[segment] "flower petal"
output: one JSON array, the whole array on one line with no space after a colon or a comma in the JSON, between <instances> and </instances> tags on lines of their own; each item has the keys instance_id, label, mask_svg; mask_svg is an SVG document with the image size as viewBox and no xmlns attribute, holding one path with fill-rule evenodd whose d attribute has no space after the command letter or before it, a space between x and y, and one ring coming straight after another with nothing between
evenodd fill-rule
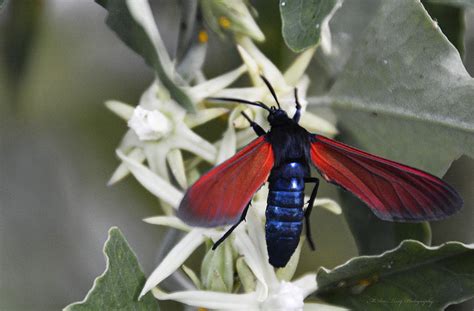
<instances>
[{"instance_id":1,"label":"flower petal","mask_svg":"<svg viewBox=\"0 0 474 311\"><path fill-rule=\"evenodd\" d=\"M193 283L198 289L202 289L202 284L195 272L191 269L185 265L182 265L182 268L184 272Z\"/></svg>"},{"instance_id":2,"label":"flower petal","mask_svg":"<svg viewBox=\"0 0 474 311\"><path fill-rule=\"evenodd\" d=\"M225 97L242 98L253 101L261 99L268 91L268 89L264 87L247 87L243 88L229 88L223 89L214 94L215 97ZM227 103L223 102L223 104L228 104L234 106L236 105L233 103Z\"/></svg>"},{"instance_id":3,"label":"flower petal","mask_svg":"<svg viewBox=\"0 0 474 311\"><path fill-rule=\"evenodd\" d=\"M183 195L180 191L157 175L150 170L146 167L137 161L123 154L121 151L117 150L116 152L118 156L123 162L140 183L149 191L156 196L176 208L179 204L181 200Z\"/></svg>"},{"instance_id":4,"label":"flower petal","mask_svg":"<svg viewBox=\"0 0 474 311\"><path fill-rule=\"evenodd\" d=\"M264 266L266 263L262 258L259 251L256 247L252 242L247 234L243 228L238 227L235 231L236 238L235 239L234 244L238 252L243 255L246 262L249 267L259 282L263 286L257 287L257 297L258 301L263 301L268 295L268 285L266 280L264 276L266 268Z\"/></svg>"},{"instance_id":5,"label":"flower petal","mask_svg":"<svg viewBox=\"0 0 474 311\"><path fill-rule=\"evenodd\" d=\"M139 102L139 106L149 110L159 109L163 108L163 103L159 100L158 96L161 92L160 91L165 88L163 88L160 83L159 80L155 79L150 85L143 93L140 98ZM169 93L168 96L164 96L164 92L162 97L166 97L165 101L169 99Z\"/></svg>"},{"instance_id":6,"label":"flower petal","mask_svg":"<svg viewBox=\"0 0 474 311\"><path fill-rule=\"evenodd\" d=\"M241 66L231 71L192 87L190 92L195 102L199 102L203 99L211 95L233 83L235 81L247 70L245 65L241 65Z\"/></svg>"},{"instance_id":7,"label":"flower petal","mask_svg":"<svg viewBox=\"0 0 474 311\"><path fill-rule=\"evenodd\" d=\"M180 186L184 189L186 189L188 185L184 165L183 157L181 151L178 149L174 149L169 151L167 155L167 161L171 171L174 177Z\"/></svg>"},{"instance_id":8,"label":"flower petal","mask_svg":"<svg viewBox=\"0 0 474 311\"><path fill-rule=\"evenodd\" d=\"M170 293L166 293L158 289L153 289L153 295L160 300L173 300L192 306L211 309L232 310L258 310L259 305L256 299L256 295L255 292L243 294L234 294L206 291L185 291Z\"/></svg>"},{"instance_id":9,"label":"flower petal","mask_svg":"<svg viewBox=\"0 0 474 311\"><path fill-rule=\"evenodd\" d=\"M149 168L153 173L157 174L166 181L170 181L166 159L167 155L171 149L170 142L173 139L168 137L168 138L155 142L147 142L143 144L143 150L146 156L147 162Z\"/></svg>"},{"instance_id":10,"label":"flower petal","mask_svg":"<svg viewBox=\"0 0 474 311\"><path fill-rule=\"evenodd\" d=\"M342 307L325 304L317 303L305 303L304 306L303 310L306 311L337 311L350 310Z\"/></svg>"},{"instance_id":11,"label":"flower petal","mask_svg":"<svg viewBox=\"0 0 474 311\"><path fill-rule=\"evenodd\" d=\"M228 159L235 154L237 148L236 143L236 132L234 127L233 122L240 114L242 110L239 106L232 111L229 117L228 122L228 127L224 134L220 145L219 150L217 155L216 164L219 164L223 162Z\"/></svg>"},{"instance_id":12,"label":"flower petal","mask_svg":"<svg viewBox=\"0 0 474 311\"><path fill-rule=\"evenodd\" d=\"M126 177L130 172L126 164L122 163L121 163L114 172L109 180L107 184L109 186L114 184ZM145 155L141 149L139 148L134 148L128 153L128 157L134 160L139 163L142 163L145 159Z\"/></svg>"},{"instance_id":13,"label":"flower petal","mask_svg":"<svg viewBox=\"0 0 474 311\"><path fill-rule=\"evenodd\" d=\"M287 84L292 86L296 85L301 78L304 74L316 50L316 46L312 48L308 49L299 55L298 56L284 73L284 78Z\"/></svg>"},{"instance_id":14,"label":"flower petal","mask_svg":"<svg viewBox=\"0 0 474 311\"><path fill-rule=\"evenodd\" d=\"M211 163L215 162L217 152L215 147L206 140L196 134L184 125L176 128L176 137L172 139L170 138L172 142L174 147L182 149L189 151L198 155L207 161Z\"/></svg>"},{"instance_id":15,"label":"flower petal","mask_svg":"<svg viewBox=\"0 0 474 311\"><path fill-rule=\"evenodd\" d=\"M260 78L255 77L255 75L263 74L267 79L269 79L275 89L282 89L286 87L286 83L282 74L276 66L266 57L248 37L238 37L238 45L242 47L248 55L244 58L243 54L241 49L238 50L243 58L244 62L250 58L254 60L254 62L257 66L256 69L254 64L249 67L249 74L253 74L254 84L256 85L260 85L263 83ZM250 63L245 63L248 65Z\"/></svg>"},{"instance_id":16,"label":"flower petal","mask_svg":"<svg viewBox=\"0 0 474 311\"><path fill-rule=\"evenodd\" d=\"M236 150L236 134L235 129L232 125L227 128L227 129L224 134L222 139L222 143L220 145L219 151L217 155L216 164L219 164L223 162L228 159L235 154Z\"/></svg>"},{"instance_id":17,"label":"flower petal","mask_svg":"<svg viewBox=\"0 0 474 311\"><path fill-rule=\"evenodd\" d=\"M333 124L326 120L314 114L307 111L301 116L300 125L306 129L310 132L320 133L329 136L335 136L338 132L336 128Z\"/></svg>"},{"instance_id":18,"label":"flower petal","mask_svg":"<svg viewBox=\"0 0 474 311\"><path fill-rule=\"evenodd\" d=\"M135 132L131 129L128 129L121 141L118 148L120 150L123 152L128 153L132 148L137 147L141 147L143 144L139 139Z\"/></svg>"},{"instance_id":19,"label":"flower petal","mask_svg":"<svg viewBox=\"0 0 474 311\"><path fill-rule=\"evenodd\" d=\"M154 216L152 217L144 218L143 221L150 224L167 226L170 227L178 229L184 231L188 231L188 232L192 230L192 227L189 226L183 222L178 218L175 216Z\"/></svg>"},{"instance_id":20,"label":"flower petal","mask_svg":"<svg viewBox=\"0 0 474 311\"><path fill-rule=\"evenodd\" d=\"M105 102L106 107L120 117L125 120L129 120L132 117L135 107L134 107L122 102L114 100L109 100Z\"/></svg>"},{"instance_id":21,"label":"flower petal","mask_svg":"<svg viewBox=\"0 0 474 311\"><path fill-rule=\"evenodd\" d=\"M261 262L264 269L264 276L267 283L272 284L278 282L274 269L268 262L269 259L266 242L264 238L265 236L264 228L263 217L259 215L257 209L249 209L249 216L247 222L248 234L254 245L257 247Z\"/></svg>"},{"instance_id":22,"label":"flower petal","mask_svg":"<svg viewBox=\"0 0 474 311\"><path fill-rule=\"evenodd\" d=\"M207 108L209 109L199 110L193 114L187 114L185 117L184 121L186 125L190 128L192 128L208 122L213 119L218 117L228 112L230 110L226 108Z\"/></svg>"},{"instance_id":23,"label":"flower petal","mask_svg":"<svg viewBox=\"0 0 474 311\"><path fill-rule=\"evenodd\" d=\"M184 262L192 253L204 240L203 229L193 229L179 242L171 249L167 255L161 262L159 266L155 269L147 280L138 298L140 298L157 285L169 276L183 264Z\"/></svg>"}]
</instances>

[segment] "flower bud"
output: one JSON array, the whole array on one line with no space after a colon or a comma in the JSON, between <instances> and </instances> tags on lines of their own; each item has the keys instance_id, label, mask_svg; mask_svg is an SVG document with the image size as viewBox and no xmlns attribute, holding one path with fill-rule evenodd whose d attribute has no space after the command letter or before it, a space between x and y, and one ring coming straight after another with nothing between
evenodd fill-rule
<instances>
[{"instance_id":1,"label":"flower bud","mask_svg":"<svg viewBox=\"0 0 474 311\"><path fill-rule=\"evenodd\" d=\"M231 1L221 0L202 0L201 5L204 17L207 23L212 30L219 34L222 34L228 31L250 37L257 41L262 41L265 39L264 35L256 23L244 1L240 0Z\"/></svg>"},{"instance_id":2,"label":"flower bud","mask_svg":"<svg viewBox=\"0 0 474 311\"><path fill-rule=\"evenodd\" d=\"M234 280L234 257L231 244L231 240L230 238L225 241L215 250L209 249L203 260L201 268L201 280L204 288L211 291L226 292L232 292Z\"/></svg>"}]
</instances>

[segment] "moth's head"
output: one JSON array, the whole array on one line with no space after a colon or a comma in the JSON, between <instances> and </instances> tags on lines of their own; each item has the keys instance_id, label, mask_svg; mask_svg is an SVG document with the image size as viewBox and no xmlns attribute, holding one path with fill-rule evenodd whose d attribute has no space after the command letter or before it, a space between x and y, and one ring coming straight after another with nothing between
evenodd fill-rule
<instances>
[{"instance_id":1,"label":"moth's head","mask_svg":"<svg viewBox=\"0 0 474 311\"><path fill-rule=\"evenodd\" d=\"M283 110L274 106L273 105L270 109L267 119L271 126L273 126L287 123L289 119L290 120L286 112Z\"/></svg>"}]
</instances>

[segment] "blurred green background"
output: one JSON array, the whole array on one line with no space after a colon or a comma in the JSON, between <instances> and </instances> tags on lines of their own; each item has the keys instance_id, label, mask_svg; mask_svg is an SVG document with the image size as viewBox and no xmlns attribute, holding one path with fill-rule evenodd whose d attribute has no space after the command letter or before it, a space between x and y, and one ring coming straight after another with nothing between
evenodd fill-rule
<instances>
[{"instance_id":1,"label":"blurred green background","mask_svg":"<svg viewBox=\"0 0 474 311\"><path fill-rule=\"evenodd\" d=\"M114 151L126 129L126 124L107 110L103 104L106 99L115 99L134 104L153 78L151 70L108 29L104 22L106 11L91 1L57 0L36 0L32 1L10 1L0 14L0 310L53 310L82 299L90 288L95 277L104 270L105 263L101 249L110 226L117 225L121 229L138 256L144 270L148 275L157 264L157 251L165 231L158 227L143 223L140 219L160 213L157 200L130 177L113 187L107 187L106 182L118 163ZM313 212L313 228L317 251L312 254L305 245L300 271L313 270L320 266L333 267L356 255L356 247L343 217L321 210ZM433 245L452 240L474 243L474 160L463 157L454 163L445 177L465 198L465 207L463 211L445 221L433 224ZM255 5L260 14L258 21L268 40L260 47L277 64L284 67L293 56L282 42L278 9L275 1L260 1ZM211 77L234 67L241 62L232 44L211 37L205 71ZM179 12L174 1L152 1L159 29L171 54L175 52ZM466 29L464 58L468 71L474 74L474 11L465 13ZM320 81L326 72L320 63L314 60L309 72L313 81ZM329 196L337 198L336 188L323 183L320 197ZM327 84L317 82L313 87L313 92L323 92Z\"/></svg>"}]
</instances>

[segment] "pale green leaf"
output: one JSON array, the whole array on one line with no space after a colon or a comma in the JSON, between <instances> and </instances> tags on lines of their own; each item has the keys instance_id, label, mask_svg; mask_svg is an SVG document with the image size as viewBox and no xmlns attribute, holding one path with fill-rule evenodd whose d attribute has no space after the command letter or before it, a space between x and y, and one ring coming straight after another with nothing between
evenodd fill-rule
<instances>
[{"instance_id":1,"label":"pale green leaf","mask_svg":"<svg viewBox=\"0 0 474 311\"><path fill-rule=\"evenodd\" d=\"M331 270L321 269L317 275L318 289L314 295L328 302L358 310L443 310L447 305L464 301L474 296L474 246L451 241L439 247L427 247L416 241L404 241L399 247L378 256L365 256L353 258L343 265Z\"/></svg>"},{"instance_id":2,"label":"pale green leaf","mask_svg":"<svg viewBox=\"0 0 474 311\"><path fill-rule=\"evenodd\" d=\"M474 96L474 81L465 70L458 52L449 42L418 1L411 0L399 2L387 1L382 3L370 26L365 30L365 36L355 49L344 71L329 93L340 122L338 128L351 138L351 142L362 148L388 158L421 168L438 175L443 175L452 161L464 154L474 156L474 106L471 101Z\"/></svg>"},{"instance_id":3,"label":"pale green leaf","mask_svg":"<svg viewBox=\"0 0 474 311\"><path fill-rule=\"evenodd\" d=\"M458 52L446 38L418 1L409 0L395 3L391 1L382 2L349 59L347 64L329 94L339 121L338 127L343 134L342 139L358 147L393 160L423 169L439 176L444 174L452 162L463 154L474 156L474 129L473 116L474 81L465 70ZM380 221L374 217L365 205L345 194L347 204L342 205L348 222L360 251L364 254L373 254L394 247L403 239L410 238L430 243L431 237L428 224L399 224Z\"/></svg>"},{"instance_id":4,"label":"pale green leaf","mask_svg":"<svg viewBox=\"0 0 474 311\"><path fill-rule=\"evenodd\" d=\"M145 281L145 277L140 267L135 254L131 249L124 237L118 228L114 227L109 230L109 237L104 246L104 253L106 258L107 264L105 272L95 280L92 288L83 301L69 305L63 310L73 311L88 310L158 310L158 304L154 297L150 294L144 296L138 301L138 295Z\"/></svg>"},{"instance_id":5,"label":"pale green leaf","mask_svg":"<svg viewBox=\"0 0 474 311\"><path fill-rule=\"evenodd\" d=\"M324 30L328 25L330 19L334 13L341 5L342 1L334 0L280 0L280 11L282 19L282 29L283 37L287 45L293 50L297 52L313 46L319 44Z\"/></svg>"}]
</instances>

